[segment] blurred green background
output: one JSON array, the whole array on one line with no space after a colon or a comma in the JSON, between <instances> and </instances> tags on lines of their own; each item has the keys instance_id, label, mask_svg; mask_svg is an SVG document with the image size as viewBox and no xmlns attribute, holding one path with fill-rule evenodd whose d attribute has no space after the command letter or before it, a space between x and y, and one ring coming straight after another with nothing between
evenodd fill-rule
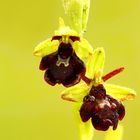
<instances>
[{"instance_id":1,"label":"blurred green background","mask_svg":"<svg viewBox=\"0 0 140 140\"><path fill-rule=\"evenodd\" d=\"M60 16L64 17L64 11L60 0L41 0L37 1L31 0L1 0L0 3L0 140L78 140L77 126L73 116L70 103L61 100L60 93L64 88L61 86L52 87L46 84L43 79L43 72L39 71L38 66L41 59L34 57L32 53L35 46L40 42L53 35L54 30L58 28L58 17ZM140 1L138 0L91 0L91 6L89 20L85 36L94 47L104 47L106 51L105 73L117 67L125 66L125 71L121 74L113 78L109 82L129 87L135 89L139 95L140 73L139 75L140 67ZM127 113L122 123L124 126L124 133L123 140L138 140L140 137L139 129L140 131L140 113L139 109L140 105L140 97L139 96L133 101L126 101L125 104ZM95 135L94 140L103 139L105 133L101 132L95 131Z\"/></svg>"}]
</instances>

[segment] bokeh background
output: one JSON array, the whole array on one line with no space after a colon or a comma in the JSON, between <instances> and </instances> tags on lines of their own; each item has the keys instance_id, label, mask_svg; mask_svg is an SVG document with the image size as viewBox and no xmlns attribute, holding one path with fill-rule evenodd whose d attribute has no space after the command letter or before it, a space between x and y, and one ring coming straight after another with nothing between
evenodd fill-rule
<instances>
[{"instance_id":1,"label":"bokeh background","mask_svg":"<svg viewBox=\"0 0 140 140\"><path fill-rule=\"evenodd\" d=\"M65 88L61 86L52 87L46 84L43 79L43 72L38 69L40 58L34 57L32 53L35 46L40 42L53 35L54 30L58 28L58 17L60 16L65 17L62 5L61 0L41 0L37 1L33 0L1 0L0 3L0 140L78 140L77 127L71 108L71 104L60 99L60 92ZM124 127L124 131L123 140L139 140L140 136L139 129L140 131L140 100L139 93L140 73L139 75L140 67L140 0L119 0L115 1L109 0L91 0L91 6L89 20L85 36L94 47L104 47L106 51L105 73L117 67L125 66L125 71L121 74L113 78L109 82L129 87L135 89L138 95L134 101L126 101L125 104L127 113L122 123ZM94 140L103 139L105 132L101 132L95 131L95 135Z\"/></svg>"}]
</instances>

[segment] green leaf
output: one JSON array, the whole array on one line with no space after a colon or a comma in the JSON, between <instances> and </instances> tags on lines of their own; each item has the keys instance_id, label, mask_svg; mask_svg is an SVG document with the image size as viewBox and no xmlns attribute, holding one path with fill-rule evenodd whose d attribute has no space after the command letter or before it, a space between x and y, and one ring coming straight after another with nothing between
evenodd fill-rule
<instances>
[{"instance_id":1,"label":"green leaf","mask_svg":"<svg viewBox=\"0 0 140 140\"><path fill-rule=\"evenodd\" d=\"M70 87L66 89L62 92L61 98L68 101L77 102L82 102L84 97L85 96L89 93L90 87L88 87L85 83L82 83L78 84L74 86Z\"/></svg>"},{"instance_id":2,"label":"green leaf","mask_svg":"<svg viewBox=\"0 0 140 140\"><path fill-rule=\"evenodd\" d=\"M95 48L93 55L90 56L87 63L86 70L86 77L91 78L89 79L94 79L95 75L96 72L97 74L100 70L102 72L104 67L105 55L104 49L102 48L97 48L96 50Z\"/></svg>"},{"instance_id":3,"label":"green leaf","mask_svg":"<svg viewBox=\"0 0 140 140\"><path fill-rule=\"evenodd\" d=\"M108 94L115 98L116 99L123 101L126 100L130 100L134 99L135 95L136 97L136 92L132 89L124 87L111 84L104 83L105 88L107 93Z\"/></svg>"},{"instance_id":4,"label":"green leaf","mask_svg":"<svg viewBox=\"0 0 140 140\"><path fill-rule=\"evenodd\" d=\"M81 39L80 41L76 41L73 43L72 44L73 47L77 56L82 60L87 59L89 56L90 55L94 54L93 53L93 48L92 47L86 39L82 38Z\"/></svg>"},{"instance_id":5,"label":"green leaf","mask_svg":"<svg viewBox=\"0 0 140 140\"><path fill-rule=\"evenodd\" d=\"M62 0L63 2L64 9L66 14L69 19L70 24L71 28L75 30L81 35L85 32L87 24L89 13L90 4L90 0Z\"/></svg>"},{"instance_id":6,"label":"green leaf","mask_svg":"<svg viewBox=\"0 0 140 140\"><path fill-rule=\"evenodd\" d=\"M90 4L90 0L83 0L83 9L82 22L82 31L85 32L86 30L88 20L89 14Z\"/></svg>"},{"instance_id":7,"label":"green leaf","mask_svg":"<svg viewBox=\"0 0 140 140\"><path fill-rule=\"evenodd\" d=\"M63 4L65 12L69 20L71 28L75 30L80 34L81 34L82 30L82 21L83 5L83 0L63 0Z\"/></svg>"},{"instance_id":8,"label":"green leaf","mask_svg":"<svg viewBox=\"0 0 140 140\"><path fill-rule=\"evenodd\" d=\"M90 120L86 122L82 122L79 111L80 107L81 107L80 104L73 104L73 108L74 116L78 125L79 135L80 139L78 140L92 140L93 138L94 130L91 122L91 118Z\"/></svg>"},{"instance_id":9,"label":"green leaf","mask_svg":"<svg viewBox=\"0 0 140 140\"><path fill-rule=\"evenodd\" d=\"M105 140L122 140L123 132L123 127L120 125L118 125L117 129L115 131L110 128L106 133Z\"/></svg>"},{"instance_id":10,"label":"green leaf","mask_svg":"<svg viewBox=\"0 0 140 140\"><path fill-rule=\"evenodd\" d=\"M34 50L33 54L36 56L43 57L47 55L57 51L59 46L59 42L60 41L56 40L51 41L51 38L50 38L46 40L37 45Z\"/></svg>"}]
</instances>

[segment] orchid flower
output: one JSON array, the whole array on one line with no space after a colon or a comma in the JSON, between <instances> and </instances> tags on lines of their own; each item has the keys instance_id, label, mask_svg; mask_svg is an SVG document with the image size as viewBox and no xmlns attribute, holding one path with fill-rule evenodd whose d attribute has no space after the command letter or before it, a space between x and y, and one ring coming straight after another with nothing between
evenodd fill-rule
<instances>
[{"instance_id":1,"label":"orchid flower","mask_svg":"<svg viewBox=\"0 0 140 140\"><path fill-rule=\"evenodd\" d=\"M86 39L85 39L81 36L76 31L65 25L63 19L59 17L59 29L54 32L54 36L42 42L36 47L34 51L34 55L37 56L41 57L40 67L39 68L44 71L45 69L45 73L44 78L46 82L53 86L57 84L62 84L67 87L74 85L80 82L81 78L82 79L86 81L85 74L85 66L84 62L92 53L93 55L93 49Z\"/></svg>"},{"instance_id":2,"label":"orchid flower","mask_svg":"<svg viewBox=\"0 0 140 140\"><path fill-rule=\"evenodd\" d=\"M79 106L78 111L79 109L79 114L83 123L84 122L85 123L91 121L94 128L98 130L104 131L108 130L110 126L112 126L114 131L117 127L118 123L118 121L123 119L125 114L125 109L121 101L130 100L134 98L136 94L134 90L125 87L119 86L112 84L108 84L106 81L110 78L121 72L124 68L123 67L116 69L108 74L104 76L102 75L103 73L104 63L105 57L105 53L103 48L97 48L87 63L86 75L90 80L89 84L84 83L80 83L63 91L61 96L63 100L71 101L77 103L78 103Z\"/></svg>"}]
</instances>

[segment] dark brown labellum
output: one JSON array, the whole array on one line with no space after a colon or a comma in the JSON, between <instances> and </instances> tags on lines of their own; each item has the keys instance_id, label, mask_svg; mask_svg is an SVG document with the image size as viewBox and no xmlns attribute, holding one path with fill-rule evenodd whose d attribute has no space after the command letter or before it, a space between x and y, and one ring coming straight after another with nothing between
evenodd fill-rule
<instances>
[{"instance_id":1,"label":"dark brown labellum","mask_svg":"<svg viewBox=\"0 0 140 140\"><path fill-rule=\"evenodd\" d=\"M44 78L46 82L53 86L57 83L60 84L62 84L67 87L77 84L79 81L80 83L81 78L84 79L85 75L85 66L83 62L77 57L70 43L66 44L65 43L61 43L57 52L53 53L42 58L41 62L40 63L40 70L45 70L45 73Z\"/></svg>"},{"instance_id":2,"label":"dark brown labellum","mask_svg":"<svg viewBox=\"0 0 140 140\"><path fill-rule=\"evenodd\" d=\"M95 86L97 87L93 86L92 87L89 94L88 95L84 97L82 107L81 105L80 111L80 115L83 122L85 122L89 120L90 118L92 119L92 123L95 129L105 131L111 126L113 127L113 131L114 130L116 129L118 124L118 120L122 120L125 114L125 109L121 102L106 94L106 91L103 85L99 84L101 85Z\"/></svg>"}]
</instances>

